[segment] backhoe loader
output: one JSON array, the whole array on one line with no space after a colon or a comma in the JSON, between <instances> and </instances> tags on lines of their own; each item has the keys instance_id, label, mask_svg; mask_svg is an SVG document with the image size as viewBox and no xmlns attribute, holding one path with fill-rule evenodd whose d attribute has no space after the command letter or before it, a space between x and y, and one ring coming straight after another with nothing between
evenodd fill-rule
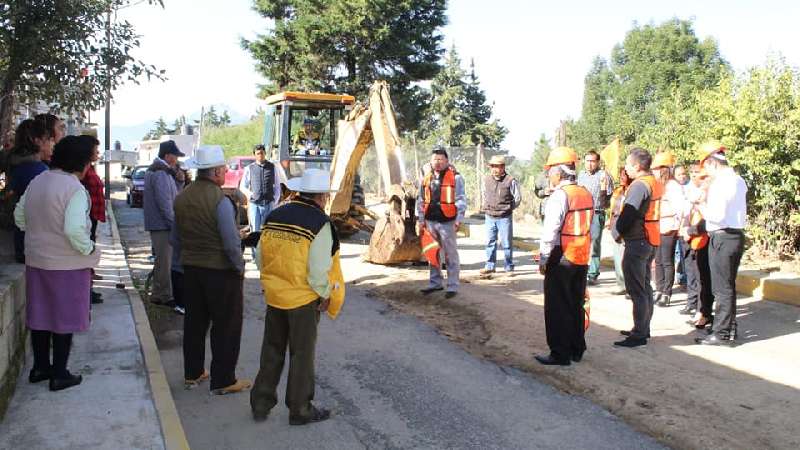
<instances>
[{"instance_id":1,"label":"backhoe loader","mask_svg":"<svg viewBox=\"0 0 800 450\"><path fill-rule=\"evenodd\" d=\"M360 218L367 214L376 220L365 259L373 263L384 264L421 261L419 238L416 233L415 201L416 189L407 179L388 84L380 81L373 83L366 104L356 103L354 96L320 93L284 92L266 98L264 144L271 159L280 161L288 179L300 176L306 168L319 168L331 171L331 186L338 191L332 195L326 208L340 235L345 236L370 228ZM364 154L373 144L377 153L380 175L388 205L384 216L377 216L363 206L363 193L357 183L359 165Z\"/></svg>"}]
</instances>

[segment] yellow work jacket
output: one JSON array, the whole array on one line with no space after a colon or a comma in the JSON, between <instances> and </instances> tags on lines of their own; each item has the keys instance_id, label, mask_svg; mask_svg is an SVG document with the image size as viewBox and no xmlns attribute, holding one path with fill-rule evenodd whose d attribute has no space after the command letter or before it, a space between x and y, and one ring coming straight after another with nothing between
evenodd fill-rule
<instances>
[{"instance_id":1,"label":"yellow work jacket","mask_svg":"<svg viewBox=\"0 0 800 450\"><path fill-rule=\"evenodd\" d=\"M299 198L274 210L268 217L262 228L260 241L261 255L261 271L260 278L265 294L266 301L269 306L285 310L299 308L318 299L319 295L308 283L308 262L311 243L326 223L330 223L330 219L317 205ZM331 249L332 263L328 276L331 288L328 314L332 319L337 316L344 302L345 288L339 253L339 241L332 223L330 227L333 237L333 244Z\"/></svg>"}]
</instances>

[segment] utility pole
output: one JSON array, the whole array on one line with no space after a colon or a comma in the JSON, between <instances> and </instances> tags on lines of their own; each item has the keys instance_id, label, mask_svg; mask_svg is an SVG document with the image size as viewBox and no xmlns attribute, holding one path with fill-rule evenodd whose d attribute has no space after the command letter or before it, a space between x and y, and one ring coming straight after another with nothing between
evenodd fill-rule
<instances>
[{"instance_id":1,"label":"utility pole","mask_svg":"<svg viewBox=\"0 0 800 450\"><path fill-rule=\"evenodd\" d=\"M105 158L104 162L105 170L105 199L110 199L111 188L110 177L110 169L111 131L111 125L110 121L111 113L111 70L110 65L107 61L106 71L107 69L105 114ZM111 48L111 22L112 4L109 2L106 25L107 49L110 56Z\"/></svg>"},{"instance_id":2,"label":"utility pole","mask_svg":"<svg viewBox=\"0 0 800 450\"><path fill-rule=\"evenodd\" d=\"M416 135L417 131L412 131L411 133L412 145L414 156L415 170L413 179L416 184L420 176L420 171L416 139Z\"/></svg>"}]
</instances>

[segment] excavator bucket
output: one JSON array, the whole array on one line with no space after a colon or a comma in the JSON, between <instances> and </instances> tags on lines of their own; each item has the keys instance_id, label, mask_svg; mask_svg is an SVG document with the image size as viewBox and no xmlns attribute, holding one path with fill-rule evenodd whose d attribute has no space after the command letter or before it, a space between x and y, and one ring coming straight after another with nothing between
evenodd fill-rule
<instances>
[{"instance_id":1,"label":"excavator bucket","mask_svg":"<svg viewBox=\"0 0 800 450\"><path fill-rule=\"evenodd\" d=\"M368 105L357 104L346 117L339 122L336 148L331 166L331 185L337 191L329 200L328 211L341 235L347 235L368 227L353 218L363 216L364 210L353 205L352 200L356 177L361 160L367 149L374 143L377 154L381 179L388 196L388 206L384 217L378 217L370 242L367 260L375 263L386 264L420 260L420 243L416 234L414 208L415 194L413 186L403 184L406 178L399 135L396 126L394 109L389 94L389 87L386 82L378 81L370 88Z\"/></svg>"},{"instance_id":2,"label":"excavator bucket","mask_svg":"<svg viewBox=\"0 0 800 450\"><path fill-rule=\"evenodd\" d=\"M415 206L416 198L414 194L415 188L408 183L404 186L393 185L389 195L388 205L384 216L379 218L371 236L369 248L365 256L366 261L378 264L394 264L406 262L417 262L421 260L421 245L420 238L416 235Z\"/></svg>"}]
</instances>

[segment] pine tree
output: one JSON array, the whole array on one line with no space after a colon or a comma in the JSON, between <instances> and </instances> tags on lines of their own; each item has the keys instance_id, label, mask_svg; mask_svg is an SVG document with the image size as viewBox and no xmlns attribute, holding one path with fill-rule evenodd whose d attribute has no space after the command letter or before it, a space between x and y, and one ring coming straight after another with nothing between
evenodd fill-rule
<instances>
[{"instance_id":1,"label":"pine tree","mask_svg":"<svg viewBox=\"0 0 800 450\"><path fill-rule=\"evenodd\" d=\"M290 89L310 91L324 91L345 92L365 99L374 80L387 80L391 86L398 113L398 125L403 129L414 129L418 124L420 110L424 109L426 97L420 88L411 84L433 78L440 68L438 63L443 51L441 47L443 36L439 29L446 24L446 0L326 0L253 0L254 9L270 22L268 31L252 41L242 39L242 45L255 59L257 68L270 82L261 88L260 96Z\"/></svg>"},{"instance_id":2,"label":"pine tree","mask_svg":"<svg viewBox=\"0 0 800 450\"><path fill-rule=\"evenodd\" d=\"M485 93L481 88L472 62L469 75L461 66L461 60L454 45L448 53L443 67L431 84L431 100L422 131L424 142L429 145L440 144L452 147L483 144L486 149L497 149L508 131L496 120L492 120L492 107L487 103Z\"/></svg>"}]
</instances>

